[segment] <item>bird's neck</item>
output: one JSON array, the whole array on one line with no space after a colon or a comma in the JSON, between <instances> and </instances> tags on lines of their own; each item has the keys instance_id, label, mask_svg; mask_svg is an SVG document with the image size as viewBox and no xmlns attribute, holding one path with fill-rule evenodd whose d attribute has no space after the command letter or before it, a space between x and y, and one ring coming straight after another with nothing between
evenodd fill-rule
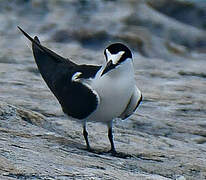
<instances>
[{"instance_id":1,"label":"bird's neck","mask_svg":"<svg viewBox=\"0 0 206 180\"><path fill-rule=\"evenodd\" d=\"M134 72L133 62L132 59L128 59L126 60L119 65L114 69L113 69L106 74L106 76L108 76L112 78L117 78L119 75L119 77L124 76L133 76Z\"/></svg>"}]
</instances>

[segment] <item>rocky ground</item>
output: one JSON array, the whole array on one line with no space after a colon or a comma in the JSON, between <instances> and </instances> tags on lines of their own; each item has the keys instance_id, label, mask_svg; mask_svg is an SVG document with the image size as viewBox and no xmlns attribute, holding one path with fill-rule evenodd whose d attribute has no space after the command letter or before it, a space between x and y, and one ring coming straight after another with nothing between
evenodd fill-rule
<instances>
[{"instance_id":1,"label":"rocky ground","mask_svg":"<svg viewBox=\"0 0 206 180\"><path fill-rule=\"evenodd\" d=\"M0 139L0 179L45 179L121 179L164 180L170 179L185 180L206 180L206 80L206 74L205 70L206 64L206 14L204 1L193 2L174 0L171 5L169 0L160 0L140 1L106 0L92 1L82 0L58 1L52 0L36 1L17 0L13 1L0 1ZM104 47L110 43L118 41L124 42L133 50L137 85L143 93L144 99L140 107L135 114L125 121L117 120L114 124L114 138L117 151L122 153L123 157L114 157L107 153L109 149L109 142L107 138L107 129L104 125L89 123L88 128L91 145L96 152L92 153L85 151L85 143L82 134L81 125L64 116L58 103L42 79L33 60L32 53L26 45L21 33L16 29L17 24L31 35L38 35L43 44L62 55L69 58L78 63L100 64L104 61L103 52Z\"/></svg>"}]
</instances>

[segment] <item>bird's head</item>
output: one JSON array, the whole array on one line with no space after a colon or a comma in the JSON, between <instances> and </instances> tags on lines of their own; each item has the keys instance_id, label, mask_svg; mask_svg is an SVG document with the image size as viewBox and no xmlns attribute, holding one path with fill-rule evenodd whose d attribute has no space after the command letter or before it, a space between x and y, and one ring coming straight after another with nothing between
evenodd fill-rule
<instances>
[{"instance_id":1,"label":"bird's head","mask_svg":"<svg viewBox=\"0 0 206 180\"><path fill-rule=\"evenodd\" d=\"M104 54L106 59L106 65L103 71L102 72L101 76L110 71L117 68L122 65L127 61L132 61L132 54L129 48L126 46L120 43L115 43L110 45L104 50Z\"/></svg>"}]
</instances>

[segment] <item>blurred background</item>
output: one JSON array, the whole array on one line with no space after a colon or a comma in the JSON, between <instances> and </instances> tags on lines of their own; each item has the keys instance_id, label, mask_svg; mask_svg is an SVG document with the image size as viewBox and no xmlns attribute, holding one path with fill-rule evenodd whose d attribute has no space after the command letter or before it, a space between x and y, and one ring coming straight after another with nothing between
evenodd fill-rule
<instances>
[{"instance_id":1,"label":"blurred background","mask_svg":"<svg viewBox=\"0 0 206 180\"><path fill-rule=\"evenodd\" d=\"M171 159L161 162L165 164L160 166L151 165L141 162L145 172L154 172L169 177L174 177L174 171L192 179L201 179L206 171L206 154L205 150L206 144L206 29L206 0L91 0L0 0L0 101L41 113L54 124L53 130L65 136L73 136L84 143L80 136L81 128L79 124L70 122L63 114L58 103L47 87L40 75L35 64L31 50L27 46L23 37L17 28L18 25L32 36L38 36L43 45L63 56L69 58L77 63L100 64L104 61L103 51L106 46L114 42L123 42L133 50L137 86L142 91L144 99L140 107L133 116L126 121L115 121L115 130L117 148L130 153L159 151L166 156L175 148L174 163ZM108 145L107 139L105 135L106 129L102 129L102 125L91 125L88 127L96 131L90 132L93 145L99 147ZM166 143L167 149L156 147L156 142L161 142L163 147ZM121 139L123 131L129 138L125 141ZM133 138L142 138L137 145ZM143 138L155 139L153 141L147 141ZM194 158L192 162L190 155L192 151ZM194 171L189 168L196 164ZM131 131L129 136L125 130ZM165 163L172 161L171 165ZM105 137L100 137L101 132ZM180 167L179 163L185 164ZM127 144L131 145L129 149Z\"/></svg>"},{"instance_id":2,"label":"blurred background","mask_svg":"<svg viewBox=\"0 0 206 180\"><path fill-rule=\"evenodd\" d=\"M144 100L148 100L154 93L160 94L167 93L167 97L172 95L179 100L183 100L186 92L191 94L187 96L198 96L202 101L206 95L200 91L205 84L206 35L205 31L206 27L206 2L201 0L197 1L185 0L143 0L139 1L131 0L126 1L120 0L71 0L67 1L61 0L10 0L6 1L0 0L0 45L1 81L1 98L15 104L19 104L27 107L29 102L33 96L32 92L39 89L33 84L39 75L30 50L27 46L23 37L16 27L19 26L33 36L37 35L44 45L52 49L61 55L70 58L78 63L100 64L104 61L103 52L104 48L109 44L115 42L122 42L128 45L133 51L135 60L137 79L137 84L143 92L145 96ZM34 107L33 101L29 106L30 109L39 110L43 108ZM188 86L194 87L194 93ZM33 89L25 89L33 85ZM29 99L25 99L27 93ZM12 99L15 95L18 99ZM170 100L167 106L171 106ZM199 114L203 107L201 105ZM34 101L39 97L34 97Z\"/></svg>"}]
</instances>

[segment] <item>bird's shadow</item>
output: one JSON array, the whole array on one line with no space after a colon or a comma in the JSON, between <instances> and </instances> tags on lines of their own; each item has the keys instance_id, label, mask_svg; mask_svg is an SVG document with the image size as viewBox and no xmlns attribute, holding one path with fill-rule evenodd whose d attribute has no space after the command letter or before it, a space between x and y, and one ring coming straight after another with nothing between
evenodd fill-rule
<instances>
[{"instance_id":1,"label":"bird's shadow","mask_svg":"<svg viewBox=\"0 0 206 180\"><path fill-rule=\"evenodd\" d=\"M92 150L91 153L93 153L97 155L101 155L110 156L114 157L121 158L125 159L133 157L132 156L132 155L122 152L111 153L110 151L100 150L94 149L96 150Z\"/></svg>"},{"instance_id":2,"label":"bird's shadow","mask_svg":"<svg viewBox=\"0 0 206 180\"><path fill-rule=\"evenodd\" d=\"M113 153L107 150L103 149L93 149L89 150L86 148L81 148L81 150L88 154L90 156L106 157L108 156L113 157L121 158L125 159L132 158L133 156L129 154L123 152L119 152Z\"/></svg>"}]
</instances>

